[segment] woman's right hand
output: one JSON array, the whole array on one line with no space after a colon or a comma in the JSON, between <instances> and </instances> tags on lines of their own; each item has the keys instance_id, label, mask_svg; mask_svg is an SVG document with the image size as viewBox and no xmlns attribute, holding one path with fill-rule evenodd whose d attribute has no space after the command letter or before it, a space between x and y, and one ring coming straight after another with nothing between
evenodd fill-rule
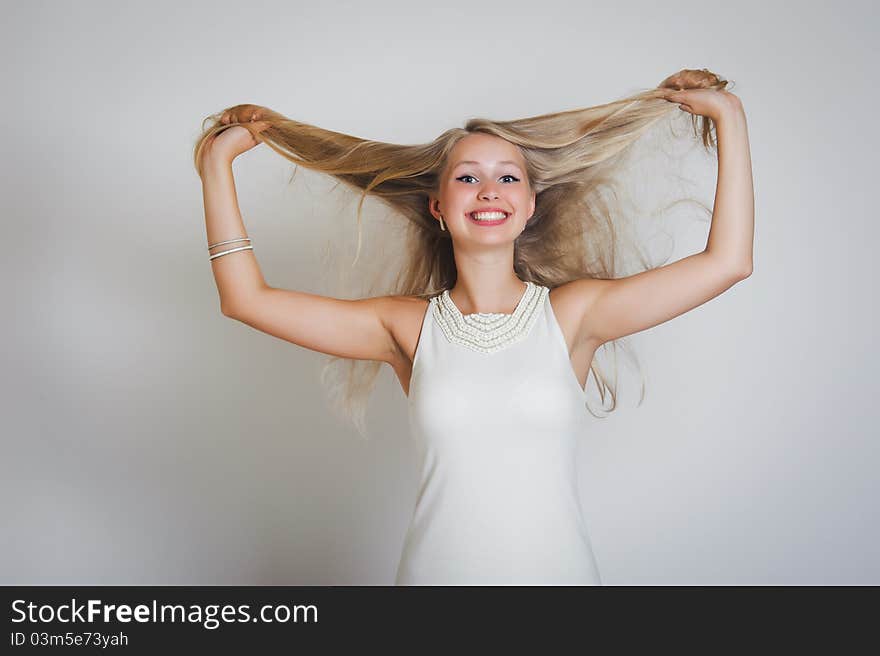
<instances>
[{"instance_id":1,"label":"woman's right hand","mask_svg":"<svg viewBox=\"0 0 880 656\"><path fill-rule=\"evenodd\" d=\"M270 126L270 122L261 120L272 112L264 107L253 105L239 105L223 113L220 118L220 124L241 123L247 123L250 128L246 128L241 125L234 125L216 134L205 144L204 159L230 163L240 154L258 145L261 142L254 138L253 133L258 133Z\"/></svg>"}]
</instances>

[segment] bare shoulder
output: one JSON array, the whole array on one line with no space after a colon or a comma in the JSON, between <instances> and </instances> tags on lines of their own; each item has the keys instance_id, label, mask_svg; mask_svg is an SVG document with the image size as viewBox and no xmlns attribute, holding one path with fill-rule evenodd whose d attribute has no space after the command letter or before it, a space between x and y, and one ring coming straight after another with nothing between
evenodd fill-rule
<instances>
[{"instance_id":1,"label":"bare shoulder","mask_svg":"<svg viewBox=\"0 0 880 656\"><path fill-rule=\"evenodd\" d=\"M555 315L569 346L569 350L572 351L591 342L591 337L587 334L585 317L587 317L597 294L605 281L598 279L583 278L573 280L553 288L550 292L550 301ZM589 344L593 349L599 344Z\"/></svg>"},{"instance_id":2,"label":"bare shoulder","mask_svg":"<svg viewBox=\"0 0 880 656\"><path fill-rule=\"evenodd\" d=\"M383 321L392 337L396 347L395 362L389 363L396 369L398 365L411 365L420 334L424 316L428 306L429 301L415 296L395 295L381 298L382 302L379 306Z\"/></svg>"}]
</instances>

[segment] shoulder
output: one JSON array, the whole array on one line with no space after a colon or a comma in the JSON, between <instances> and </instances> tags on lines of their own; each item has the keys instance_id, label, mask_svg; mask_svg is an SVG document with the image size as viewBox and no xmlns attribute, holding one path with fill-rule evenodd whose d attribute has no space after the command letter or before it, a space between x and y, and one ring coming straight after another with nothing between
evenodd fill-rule
<instances>
[{"instance_id":1,"label":"shoulder","mask_svg":"<svg viewBox=\"0 0 880 656\"><path fill-rule=\"evenodd\" d=\"M416 296L394 295L377 298L377 308L381 315L382 320L392 338L395 345L396 358L402 361L411 362L421 330L421 326L430 301Z\"/></svg>"},{"instance_id":2,"label":"shoulder","mask_svg":"<svg viewBox=\"0 0 880 656\"><path fill-rule=\"evenodd\" d=\"M416 314L422 315L428 306L429 300L416 296L395 295L391 296L381 297L383 302L383 310L391 323L401 320L406 321L411 315Z\"/></svg>"},{"instance_id":3,"label":"shoulder","mask_svg":"<svg viewBox=\"0 0 880 656\"><path fill-rule=\"evenodd\" d=\"M585 319L589 314L594 301L606 281L600 279L580 278L568 282L551 289L549 294L551 306L559 324L566 336L571 336L570 343L577 345L589 340L587 333Z\"/></svg>"},{"instance_id":4,"label":"shoulder","mask_svg":"<svg viewBox=\"0 0 880 656\"><path fill-rule=\"evenodd\" d=\"M601 288L604 281L598 279L583 278L570 281L551 289L550 294L554 310L569 313L581 314L585 313Z\"/></svg>"}]
</instances>

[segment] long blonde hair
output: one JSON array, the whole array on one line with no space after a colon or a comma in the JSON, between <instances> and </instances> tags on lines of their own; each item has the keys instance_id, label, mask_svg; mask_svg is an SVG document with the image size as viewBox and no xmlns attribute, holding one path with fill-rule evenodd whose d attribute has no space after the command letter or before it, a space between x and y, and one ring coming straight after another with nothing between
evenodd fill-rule
<instances>
[{"instance_id":1,"label":"long blonde hair","mask_svg":"<svg viewBox=\"0 0 880 656\"><path fill-rule=\"evenodd\" d=\"M657 122L678 110L677 105L661 98L664 89L725 88L729 83L707 69L684 70L667 78L657 87L602 105L507 121L472 118L461 128L449 129L427 144L404 145L367 140L299 122L267 109L261 119L270 125L253 136L293 163L328 175L360 192L357 210L358 236L354 267L362 247L362 208L367 195L382 200L405 225L405 238L400 245L402 262L395 280L372 285L372 296L391 295L414 296L425 300L455 285L457 275L451 239L428 210L428 196L438 192L449 153L460 139L475 132L498 136L519 147L525 160L529 182L536 195L536 210L515 243L513 267L518 278L553 288L578 278L619 278L623 251L634 250L643 270L651 268L632 238L625 234L619 184L626 150ZM320 377L340 409L366 437L365 409L383 362L330 357ZM602 344L614 357L614 376L610 386L594 358L590 368L604 407L607 393L611 398L610 413L617 405L617 341ZM215 134L238 123L220 124L221 111L207 118L194 149L194 163L198 172L204 142ZM718 148L711 119L692 115L694 134L710 153ZM375 260L372 278L377 280L388 261ZM644 399L644 375L639 403Z\"/></svg>"}]
</instances>

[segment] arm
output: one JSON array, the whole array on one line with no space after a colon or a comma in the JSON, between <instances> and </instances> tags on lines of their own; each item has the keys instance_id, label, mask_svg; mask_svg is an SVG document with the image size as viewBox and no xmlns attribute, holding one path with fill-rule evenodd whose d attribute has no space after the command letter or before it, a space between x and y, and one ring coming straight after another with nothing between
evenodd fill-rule
<instances>
[{"instance_id":1,"label":"arm","mask_svg":"<svg viewBox=\"0 0 880 656\"><path fill-rule=\"evenodd\" d=\"M224 241L248 236L239 209L234 180L231 160L221 156L206 157L201 177L202 181L208 245ZM221 311L225 314L227 307L267 287L253 250L244 250L209 260L219 294ZM250 242L237 242L211 248L211 255L236 247L247 246Z\"/></svg>"},{"instance_id":2,"label":"arm","mask_svg":"<svg viewBox=\"0 0 880 656\"><path fill-rule=\"evenodd\" d=\"M262 331L306 348L345 358L377 360L392 363L399 353L389 325L395 304L393 297L346 300L268 287L252 250L242 250L210 260L220 298L220 307L223 314ZM231 162L226 156L206 158L202 174L208 244L247 236L237 202ZM211 255L248 243L239 242L211 248Z\"/></svg>"},{"instance_id":3,"label":"arm","mask_svg":"<svg viewBox=\"0 0 880 656\"><path fill-rule=\"evenodd\" d=\"M714 118L717 130L719 167L715 201L707 245L704 251L652 270L615 280L584 279L573 282L582 288L584 302L581 334L586 338L602 343L652 327L682 314L721 294L737 282L751 275L754 223L754 198L749 146L745 117L740 100L729 94L730 100L724 111Z\"/></svg>"},{"instance_id":4,"label":"arm","mask_svg":"<svg viewBox=\"0 0 880 656\"><path fill-rule=\"evenodd\" d=\"M749 141L745 114L741 103L736 96L728 93L729 108L714 119L718 138L718 179L710 230L705 251L746 277L752 273L754 225L754 194Z\"/></svg>"},{"instance_id":5,"label":"arm","mask_svg":"<svg viewBox=\"0 0 880 656\"><path fill-rule=\"evenodd\" d=\"M396 305L394 296L389 296L351 300L340 299L296 291L268 287L240 300L236 306L226 310L224 314L263 332L306 348L338 357L386 362L392 364L399 359L399 351L390 325Z\"/></svg>"}]
</instances>

